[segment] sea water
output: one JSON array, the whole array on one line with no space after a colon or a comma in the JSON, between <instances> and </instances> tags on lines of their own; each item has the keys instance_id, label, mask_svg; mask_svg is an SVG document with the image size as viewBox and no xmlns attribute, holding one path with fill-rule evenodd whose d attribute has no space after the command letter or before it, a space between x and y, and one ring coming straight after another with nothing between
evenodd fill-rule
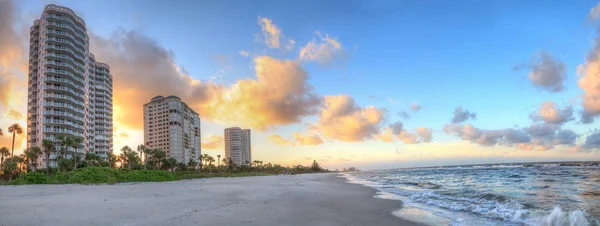
<instances>
[{"instance_id":1,"label":"sea water","mask_svg":"<svg viewBox=\"0 0 600 226\"><path fill-rule=\"evenodd\" d=\"M597 163L584 166L580 164L529 164L491 165L398 169L344 173L348 182L362 184L379 190L377 197L402 200L405 206L394 213L404 218L431 225L443 224L456 225L580 225L600 226L600 167ZM440 219L432 220L432 215Z\"/></svg>"}]
</instances>

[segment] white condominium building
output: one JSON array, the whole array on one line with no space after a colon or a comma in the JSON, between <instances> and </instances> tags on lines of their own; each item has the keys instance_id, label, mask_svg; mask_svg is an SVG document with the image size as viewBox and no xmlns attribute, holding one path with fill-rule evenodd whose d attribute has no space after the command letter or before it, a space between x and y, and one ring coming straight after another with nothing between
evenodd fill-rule
<instances>
[{"instance_id":1,"label":"white condominium building","mask_svg":"<svg viewBox=\"0 0 600 226\"><path fill-rule=\"evenodd\" d=\"M166 97L160 96L156 96L148 103L144 105L144 143L147 148L154 149L158 149L165 152L168 157L173 157L179 162L186 163L192 160L198 162L201 154L201 130L199 114L190 108L176 96L170 96Z\"/></svg>"},{"instance_id":2,"label":"white condominium building","mask_svg":"<svg viewBox=\"0 0 600 226\"><path fill-rule=\"evenodd\" d=\"M238 127L233 127L231 128L227 128L224 130L225 152L225 159L230 159L237 165L247 165L252 162L251 153L251 129L242 129Z\"/></svg>"},{"instance_id":3,"label":"white condominium building","mask_svg":"<svg viewBox=\"0 0 600 226\"><path fill-rule=\"evenodd\" d=\"M69 8L51 4L46 6L40 20L35 20L30 29L27 126L27 148L37 146L42 148L42 140L48 140L57 141L56 145L60 145L56 139L57 135L80 137L84 142L77 148L68 148L67 153L67 159L76 154L82 157L89 152L97 154L107 161L107 154L113 151L112 105L112 85L113 81L109 65L96 61L93 54L89 52L89 40L86 30L86 23ZM56 153L51 153L49 161L44 157L39 158L38 167L45 167L47 160L51 168L57 166Z\"/></svg>"}]
</instances>

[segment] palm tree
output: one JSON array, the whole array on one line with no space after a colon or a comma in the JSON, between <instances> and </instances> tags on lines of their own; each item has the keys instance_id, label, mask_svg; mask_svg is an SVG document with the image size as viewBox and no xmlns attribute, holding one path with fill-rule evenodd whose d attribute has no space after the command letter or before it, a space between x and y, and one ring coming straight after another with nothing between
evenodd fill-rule
<instances>
[{"instance_id":1,"label":"palm tree","mask_svg":"<svg viewBox=\"0 0 600 226\"><path fill-rule=\"evenodd\" d=\"M149 148L146 148L144 145L143 151L144 155L144 168L146 171L147 167L147 161L149 153L151 156L153 152L153 150Z\"/></svg>"},{"instance_id":2,"label":"palm tree","mask_svg":"<svg viewBox=\"0 0 600 226\"><path fill-rule=\"evenodd\" d=\"M33 171L37 171L37 162L38 158L42 153L41 149L38 147L32 147L28 149L24 152L24 153L26 157L29 161L29 164L34 163L33 166Z\"/></svg>"},{"instance_id":3,"label":"palm tree","mask_svg":"<svg viewBox=\"0 0 600 226\"><path fill-rule=\"evenodd\" d=\"M137 148L137 150L139 153L140 162L142 162L144 150L145 148L146 147L142 144L143 145L138 145Z\"/></svg>"},{"instance_id":4,"label":"palm tree","mask_svg":"<svg viewBox=\"0 0 600 226\"><path fill-rule=\"evenodd\" d=\"M102 161L99 156L93 153L89 152L85 154L85 159L89 166L99 166L101 161Z\"/></svg>"},{"instance_id":5,"label":"palm tree","mask_svg":"<svg viewBox=\"0 0 600 226\"><path fill-rule=\"evenodd\" d=\"M220 166L220 159L221 155L217 155L218 166Z\"/></svg>"},{"instance_id":6,"label":"palm tree","mask_svg":"<svg viewBox=\"0 0 600 226\"><path fill-rule=\"evenodd\" d=\"M78 154L78 150L79 146L83 143L83 138L79 137L73 137L71 140L71 145L74 149L74 151L72 155L72 157L74 160L74 169L77 169Z\"/></svg>"},{"instance_id":7,"label":"palm tree","mask_svg":"<svg viewBox=\"0 0 600 226\"><path fill-rule=\"evenodd\" d=\"M46 157L46 168L47 176L49 176L49 163L50 159L49 157L51 152L54 152L55 150L54 142L49 140L44 139L42 142L42 147L44 148Z\"/></svg>"},{"instance_id":8,"label":"palm tree","mask_svg":"<svg viewBox=\"0 0 600 226\"><path fill-rule=\"evenodd\" d=\"M18 123L15 123L8 128L9 133L13 133L12 147L11 156L11 157L14 156L14 147L16 133L17 134L21 135L23 133L23 129L22 128Z\"/></svg>"},{"instance_id":9,"label":"palm tree","mask_svg":"<svg viewBox=\"0 0 600 226\"><path fill-rule=\"evenodd\" d=\"M207 165L212 165L212 163L216 160L211 156L209 156L208 159L209 164Z\"/></svg>"},{"instance_id":10,"label":"palm tree","mask_svg":"<svg viewBox=\"0 0 600 226\"><path fill-rule=\"evenodd\" d=\"M177 164L177 160L175 158L171 157L169 158L167 158L163 160L163 165L168 171L172 171L172 170Z\"/></svg>"},{"instance_id":11,"label":"palm tree","mask_svg":"<svg viewBox=\"0 0 600 226\"><path fill-rule=\"evenodd\" d=\"M116 163L118 160L117 156L116 156L110 152L106 155L108 156L108 161L110 165L110 168L114 168L116 167Z\"/></svg>"},{"instance_id":12,"label":"palm tree","mask_svg":"<svg viewBox=\"0 0 600 226\"><path fill-rule=\"evenodd\" d=\"M165 160L166 156L165 152L162 151L158 149L154 149L152 155L153 158L156 165L156 169L160 169L160 165L163 160L164 158Z\"/></svg>"},{"instance_id":13,"label":"palm tree","mask_svg":"<svg viewBox=\"0 0 600 226\"><path fill-rule=\"evenodd\" d=\"M1 147L0 150L1 159L0 160L0 165L2 165L4 161L5 157L6 156L10 155L10 152L8 148L6 147Z\"/></svg>"},{"instance_id":14,"label":"palm tree","mask_svg":"<svg viewBox=\"0 0 600 226\"><path fill-rule=\"evenodd\" d=\"M56 140L58 140L60 144L60 147L58 148L58 152L56 156L56 159L58 171L60 171L60 166L59 162L62 156L64 155L66 159L66 147L69 146L70 146L70 138L62 134L60 134L55 136Z\"/></svg>"}]
</instances>

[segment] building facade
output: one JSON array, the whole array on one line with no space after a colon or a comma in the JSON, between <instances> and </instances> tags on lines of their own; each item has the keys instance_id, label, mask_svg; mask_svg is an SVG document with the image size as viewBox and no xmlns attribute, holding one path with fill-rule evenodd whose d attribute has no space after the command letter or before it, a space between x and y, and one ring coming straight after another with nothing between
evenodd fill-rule
<instances>
[{"instance_id":1,"label":"building facade","mask_svg":"<svg viewBox=\"0 0 600 226\"><path fill-rule=\"evenodd\" d=\"M248 165L252 162L251 151L251 129L242 129L238 127L232 127L224 129L225 153L225 160L231 159L236 165Z\"/></svg>"},{"instance_id":2,"label":"building facade","mask_svg":"<svg viewBox=\"0 0 600 226\"><path fill-rule=\"evenodd\" d=\"M194 111L178 97L174 96L162 97L164 96L156 96L148 103L143 106L144 110L144 143L147 148L154 149L158 149L165 152L167 157L174 157L178 162L187 163L191 160L198 162L201 154L201 127L199 114Z\"/></svg>"},{"instance_id":3,"label":"building facade","mask_svg":"<svg viewBox=\"0 0 600 226\"><path fill-rule=\"evenodd\" d=\"M35 20L30 29L29 68L28 79L27 147L42 147L42 140L56 141L57 150L60 145L57 136L62 135L82 138L82 143L76 148L68 148L66 157L71 158L74 154L82 157L89 152L94 153L107 160L107 154L113 151L113 122L112 85L113 79L108 65L97 61L89 50L89 41L85 22L68 8L51 4L46 6L40 20ZM45 167L48 160L50 167L57 167L57 153L52 153L49 159L41 158L37 161L38 167Z\"/></svg>"}]
</instances>

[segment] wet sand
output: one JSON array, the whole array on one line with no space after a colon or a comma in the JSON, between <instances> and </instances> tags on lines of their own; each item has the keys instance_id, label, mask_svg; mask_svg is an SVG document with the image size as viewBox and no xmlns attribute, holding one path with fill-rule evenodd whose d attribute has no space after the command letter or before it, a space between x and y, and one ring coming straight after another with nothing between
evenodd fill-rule
<instances>
[{"instance_id":1,"label":"wet sand","mask_svg":"<svg viewBox=\"0 0 600 226\"><path fill-rule=\"evenodd\" d=\"M199 179L157 183L128 183L113 185L46 185L0 186L0 225L165 225L333 225L417 225L394 216L392 212L398 210L403 204L399 201L372 198L375 193L374 189L358 185L345 183L338 173L324 174L283 175L275 176Z\"/></svg>"}]
</instances>

